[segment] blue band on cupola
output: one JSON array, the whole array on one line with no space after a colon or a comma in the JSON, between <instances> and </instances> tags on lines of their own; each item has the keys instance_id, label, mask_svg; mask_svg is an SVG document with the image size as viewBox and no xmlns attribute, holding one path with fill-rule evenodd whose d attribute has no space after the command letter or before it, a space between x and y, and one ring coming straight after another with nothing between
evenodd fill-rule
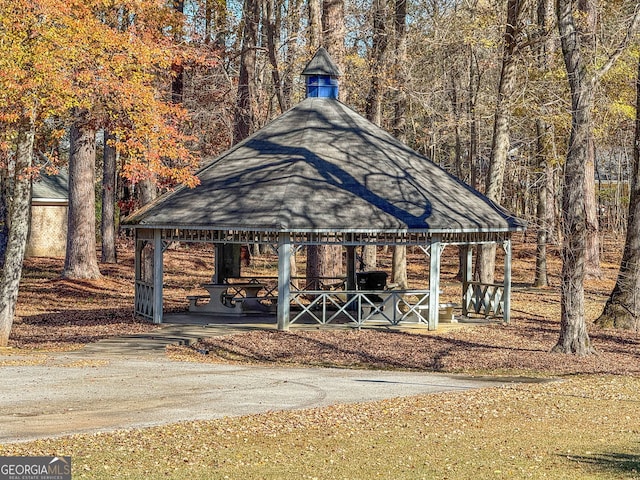
<instances>
[{"instance_id":1,"label":"blue band on cupola","mask_svg":"<svg viewBox=\"0 0 640 480\"><path fill-rule=\"evenodd\" d=\"M306 97L332 98L337 99L338 97L338 78L325 75L310 75L306 77Z\"/></svg>"}]
</instances>

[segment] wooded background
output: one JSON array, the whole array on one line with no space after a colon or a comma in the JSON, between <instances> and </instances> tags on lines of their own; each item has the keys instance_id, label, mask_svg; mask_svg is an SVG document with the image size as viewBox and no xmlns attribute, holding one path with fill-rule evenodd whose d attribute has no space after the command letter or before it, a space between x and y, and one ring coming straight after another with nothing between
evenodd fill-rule
<instances>
[{"instance_id":1,"label":"wooded background","mask_svg":"<svg viewBox=\"0 0 640 480\"><path fill-rule=\"evenodd\" d=\"M342 72L340 100L392 133L419 152L530 223L527 239L538 241L536 285L546 285L545 245L564 243L565 283L579 286L586 275L599 275L599 238L606 233L623 234L627 226L635 143L638 5L636 1L550 0L194 0L168 2L161 0L0 0L0 250L5 261L3 299L15 296L24 250L18 247L27 230L28 182L44 168L68 167L70 172L69 238L63 275L69 278L91 278L99 275L94 238L102 242L102 261L114 262L118 218L181 183L195 185L194 171L301 100L305 92L299 73L319 46L325 46ZM564 297L573 299L577 292L568 287Z\"/></svg>"}]
</instances>

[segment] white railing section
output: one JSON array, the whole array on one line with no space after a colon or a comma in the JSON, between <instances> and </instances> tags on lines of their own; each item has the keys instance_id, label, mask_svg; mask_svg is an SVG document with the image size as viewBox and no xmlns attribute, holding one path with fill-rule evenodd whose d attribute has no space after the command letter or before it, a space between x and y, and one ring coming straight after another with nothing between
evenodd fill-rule
<instances>
[{"instance_id":1,"label":"white railing section","mask_svg":"<svg viewBox=\"0 0 640 480\"><path fill-rule=\"evenodd\" d=\"M138 280L137 279L135 287L135 297L134 306L135 314L149 319L153 319L153 285L149 283Z\"/></svg>"},{"instance_id":2,"label":"white railing section","mask_svg":"<svg viewBox=\"0 0 640 480\"><path fill-rule=\"evenodd\" d=\"M337 320L345 321L359 325L369 322L387 322L393 325L397 325L402 322L423 323L428 324L429 290L423 290L354 291L346 290L327 291L323 290L301 290L291 292L290 299L292 308L290 323L294 323L298 320L311 318L321 324L327 324Z\"/></svg>"},{"instance_id":3,"label":"white railing section","mask_svg":"<svg viewBox=\"0 0 640 480\"><path fill-rule=\"evenodd\" d=\"M470 313L482 314L486 317L496 317L503 316L504 308L504 285L500 284L485 284L478 282L467 282L463 298L463 315Z\"/></svg>"}]
</instances>

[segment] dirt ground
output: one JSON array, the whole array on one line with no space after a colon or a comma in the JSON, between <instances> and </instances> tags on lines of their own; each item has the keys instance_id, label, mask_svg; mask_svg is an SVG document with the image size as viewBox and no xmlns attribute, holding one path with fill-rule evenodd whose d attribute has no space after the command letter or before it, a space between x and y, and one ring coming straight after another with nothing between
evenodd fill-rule
<instances>
[{"instance_id":1,"label":"dirt ground","mask_svg":"<svg viewBox=\"0 0 640 480\"><path fill-rule=\"evenodd\" d=\"M534 288L535 246L533 236L518 235L514 242L512 320L508 326L496 323L425 334L414 334L381 330L350 331L329 328L302 332L250 332L210 339L193 349L171 349L172 358L203 361L280 364L333 365L367 368L396 368L451 372L486 372L516 374L547 373L553 375L583 373L640 374L640 333L598 329L590 325L590 336L598 354L584 358L548 353L558 339L560 314L559 293L560 262L558 248L549 247L549 288ZM10 341L13 352L74 350L85 344L113 336L150 331L157 327L133 317L133 252L131 243L124 238L118 248L119 264L100 264L103 278L95 281L73 282L60 278L64 259L34 258L25 260L16 318ZM186 296L199 291L199 285L210 279L213 267L213 253L211 247L175 244L165 252L165 311L187 310ZM621 241L608 238L602 257L603 278L588 280L586 284L587 318L589 325L598 316L615 282L622 246ZM460 283L455 280L458 267L457 249L449 246L445 251L442 266L443 301L456 301L460 295ZM428 264L424 254L417 248L409 251L408 267L410 287L423 287ZM242 272L247 275L272 275L277 262L274 254L253 257L252 266ZM390 269L390 255L379 252L380 269ZM208 356L198 355L197 350L208 350Z\"/></svg>"}]
</instances>

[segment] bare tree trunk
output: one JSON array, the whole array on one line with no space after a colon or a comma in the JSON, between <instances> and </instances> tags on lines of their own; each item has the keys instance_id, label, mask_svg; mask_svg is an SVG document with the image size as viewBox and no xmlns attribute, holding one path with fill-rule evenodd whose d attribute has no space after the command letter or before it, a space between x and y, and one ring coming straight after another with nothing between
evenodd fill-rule
<instances>
[{"instance_id":1,"label":"bare tree trunk","mask_svg":"<svg viewBox=\"0 0 640 480\"><path fill-rule=\"evenodd\" d=\"M366 245L362 247L362 260L360 266L360 270L365 271L369 271L377 269L377 245Z\"/></svg>"},{"instance_id":2,"label":"bare tree trunk","mask_svg":"<svg viewBox=\"0 0 640 480\"><path fill-rule=\"evenodd\" d=\"M547 245L549 238L549 231L553 224L551 217L553 210L549 208L551 192L549 186L553 180L550 176L550 161L553 149L550 125L541 118L537 118L536 126L537 149L536 149L538 176L536 184L537 198L536 215L538 227L537 234L536 263L534 286L543 287L548 285L547 258ZM547 30L551 23L552 5L550 0L537 0L536 18L538 29L537 34L540 40L537 49L537 67L542 72L546 72L549 67L549 57L553 48L551 36Z\"/></svg>"},{"instance_id":3,"label":"bare tree trunk","mask_svg":"<svg viewBox=\"0 0 640 480\"><path fill-rule=\"evenodd\" d=\"M296 258L296 252L294 248L290 257L290 272L291 282L292 286L298 289L299 287L298 279L296 278L298 275L297 265Z\"/></svg>"},{"instance_id":4,"label":"bare tree trunk","mask_svg":"<svg viewBox=\"0 0 640 480\"><path fill-rule=\"evenodd\" d=\"M105 130L104 135L103 164L102 193L101 237L101 261L105 263L117 263L117 255L115 242L116 234L115 216L116 188L116 149L108 143L116 138Z\"/></svg>"},{"instance_id":5,"label":"bare tree trunk","mask_svg":"<svg viewBox=\"0 0 640 480\"><path fill-rule=\"evenodd\" d=\"M179 63L173 63L171 67L172 73L173 74L172 79L171 91L172 97L172 102L176 104L183 102L184 78L184 68L181 62ZM184 13L184 0L173 0L173 6L175 11L181 14ZM180 40L180 35L175 33L174 38L179 42Z\"/></svg>"},{"instance_id":6,"label":"bare tree trunk","mask_svg":"<svg viewBox=\"0 0 640 480\"><path fill-rule=\"evenodd\" d=\"M314 53L323 43L322 32L322 5L321 0L308 0L308 6L309 24L308 28L309 36L309 45Z\"/></svg>"},{"instance_id":7,"label":"bare tree trunk","mask_svg":"<svg viewBox=\"0 0 640 480\"><path fill-rule=\"evenodd\" d=\"M393 135L402 142L406 142L406 121L407 99L405 90L406 84L406 79L404 74L404 70L406 62L406 51L407 33L406 29L407 7L406 0L395 0L394 25L395 40L394 71L395 81L397 89L395 93L394 102ZM408 284L406 264L406 246L397 245L393 248L392 255L392 283L397 284L401 289L406 288Z\"/></svg>"},{"instance_id":8,"label":"bare tree trunk","mask_svg":"<svg viewBox=\"0 0 640 480\"><path fill-rule=\"evenodd\" d=\"M0 170L0 267L1 269L4 265L6 257L6 252L9 235L9 219L8 202L10 198L8 176L8 170L7 166L3 166Z\"/></svg>"},{"instance_id":9,"label":"bare tree trunk","mask_svg":"<svg viewBox=\"0 0 640 480\"><path fill-rule=\"evenodd\" d=\"M537 0L536 16L536 20L538 27L538 38L542 40L539 44L537 49L539 69L548 69L549 61L550 58L555 49L555 45L554 40L549 29L554 22L553 18L554 14L554 0Z\"/></svg>"},{"instance_id":10,"label":"bare tree trunk","mask_svg":"<svg viewBox=\"0 0 640 480\"><path fill-rule=\"evenodd\" d=\"M95 180L95 139L96 131L86 111L81 113L72 126L70 131L68 231L65 261L62 276L71 279L95 279L101 276L98 266L96 254Z\"/></svg>"},{"instance_id":11,"label":"bare tree trunk","mask_svg":"<svg viewBox=\"0 0 640 480\"><path fill-rule=\"evenodd\" d=\"M538 224L537 233L536 264L534 286L539 287L543 287L548 285L547 265L547 255L546 249L548 238L548 216L547 207L548 203L547 194L547 179L549 151L549 126L541 119L536 120L537 142L538 172L537 189L537 204L536 215Z\"/></svg>"},{"instance_id":12,"label":"bare tree trunk","mask_svg":"<svg viewBox=\"0 0 640 480\"><path fill-rule=\"evenodd\" d=\"M558 0L556 8L561 45L571 91L572 125L564 171L564 179L562 205L562 225L563 229L561 303L561 329L559 339L552 351L585 355L593 352L584 317L585 312L584 291L586 235L586 223L584 197L585 165L588 152L590 133L590 109L593 86L586 76L586 69L581 54L572 9L572 0Z\"/></svg>"},{"instance_id":13,"label":"bare tree trunk","mask_svg":"<svg viewBox=\"0 0 640 480\"><path fill-rule=\"evenodd\" d=\"M477 97L480 86L480 81L478 68L476 59L471 46L469 46L470 53L469 58L469 88L468 111L469 133L469 140L468 159L470 171L471 186L475 189L479 188L477 159L478 143L478 121L476 113L476 105Z\"/></svg>"},{"instance_id":14,"label":"bare tree trunk","mask_svg":"<svg viewBox=\"0 0 640 480\"><path fill-rule=\"evenodd\" d=\"M366 101L365 110L365 114L367 119L380 127L382 123L382 106L384 77L387 70L387 59L388 35L386 30L386 26L388 14L388 7L387 0L374 0L373 9L373 33L372 48L370 52L369 68L371 81ZM362 249L362 266L364 270L375 270L377 267L377 249L375 245L365 245Z\"/></svg>"},{"instance_id":15,"label":"bare tree trunk","mask_svg":"<svg viewBox=\"0 0 640 480\"><path fill-rule=\"evenodd\" d=\"M140 206L144 206L156 199L158 193L154 177L145 178L136 184L137 188L137 195Z\"/></svg>"},{"instance_id":16,"label":"bare tree trunk","mask_svg":"<svg viewBox=\"0 0 640 480\"><path fill-rule=\"evenodd\" d=\"M253 104L255 100L255 94L254 81L257 61L256 52L258 35L259 19L259 4L258 0L245 0L244 4L243 15L244 29L242 43L242 50L240 58L240 66L234 127L233 143L235 144L248 137L251 133L254 127L255 117Z\"/></svg>"},{"instance_id":17,"label":"bare tree trunk","mask_svg":"<svg viewBox=\"0 0 640 480\"><path fill-rule=\"evenodd\" d=\"M392 283L396 285L400 289L408 289L407 264L407 258L406 260L407 248L405 245L396 245L392 251Z\"/></svg>"},{"instance_id":18,"label":"bare tree trunk","mask_svg":"<svg viewBox=\"0 0 640 480\"><path fill-rule=\"evenodd\" d=\"M264 22L266 33L268 57L271 65L272 79L279 108L282 114L287 108L284 98L282 88L282 84L279 67L277 59L277 41L276 22L275 18L276 14L276 9L275 0L265 0Z\"/></svg>"},{"instance_id":19,"label":"bare tree trunk","mask_svg":"<svg viewBox=\"0 0 640 480\"><path fill-rule=\"evenodd\" d=\"M585 273L587 277L597 278L601 278L602 274L602 270L600 264L599 224L597 212L597 201L595 189L595 145L592 133L590 136L587 159L585 166L585 205L587 234L586 241Z\"/></svg>"},{"instance_id":20,"label":"bare tree trunk","mask_svg":"<svg viewBox=\"0 0 640 480\"><path fill-rule=\"evenodd\" d=\"M454 164L456 175L460 180L465 181L465 174L462 156L462 144L460 124L460 106L458 98L458 90L456 80L456 76L452 75L451 74L450 79L451 86L450 91L451 109L452 117L454 122L454 134L455 138L454 151Z\"/></svg>"},{"instance_id":21,"label":"bare tree trunk","mask_svg":"<svg viewBox=\"0 0 640 480\"><path fill-rule=\"evenodd\" d=\"M340 277L342 270L342 247L333 245L309 245L307 248L307 260L306 275L308 282L309 289L320 289L323 279Z\"/></svg>"},{"instance_id":22,"label":"bare tree trunk","mask_svg":"<svg viewBox=\"0 0 640 480\"><path fill-rule=\"evenodd\" d=\"M629 188L630 192L630 200L627 221L627 228L625 244L617 281L602 313L595 323L602 327L640 330L640 191L640 60L638 66L638 75L636 81L636 108L635 131L633 158Z\"/></svg>"},{"instance_id":23,"label":"bare tree trunk","mask_svg":"<svg viewBox=\"0 0 640 480\"><path fill-rule=\"evenodd\" d=\"M508 0L507 7L507 21L503 43L504 47L501 72L495 111L491 156L486 191L487 198L501 204L505 171L510 144L510 134L511 100L514 90L516 75L516 57L517 41L521 12L524 0ZM476 272L479 276L479 280L484 283L494 283L496 244L489 244L479 247Z\"/></svg>"},{"instance_id":24,"label":"bare tree trunk","mask_svg":"<svg viewBox=\"0 0 640 480\"><path fill-rule=\"evenodd\" d=\"M213 0L217 6L216 10L215 21L217 27L216 42L219 49L223 51L226 47L227 40L229 35L229 27L228 23L229 11L227 0Z\"/></svg>"},{"instance_id":25,"label":"bare tree trunk","mask_svg":"<svg viewBox=\"0 0 640 480\"><path fill-rule=\"evenodd\" d=\"M322 30L323 44L334 61L344 74L345 70L345 7L344 0L323 0L322 7ZM346 83L343 81L340 86L339 95L340 100L347 99L347 90Z\"/></svg>"},{"instance_id":26,"label":"bare tree trunk","mask_svg":"<svg viewBox=\"0 0 640 480\"><path fill-rule=\"evenodd\" d=\"M560 243L561 234L560 217L560 188L562 171L560 167L557 167L551 164L548 164L546 177L547 181L547 211L548 213L547 222L549 226L548 234L549 238L549 243ZM554 157L558 157L557 156L554 152Z\"/></svg>"},{"instance_id":27,"label":"bare tree trunk","mask_svg":"<svg viewBox=\"0 0 640 480\"><path fill-rule=\"evenodd\" d=\"M506 163L510 145L510 119L511 115L510 106L516 79L516 57L517 41L519 18L523 0L508 0L507 9L507 23L504 38L504 48L494 120L494 125L490 163L487 181L486 196L497 203L501 203Z\"/></svg>"},{"instance_id":28,"label":"bare tree trunk","mask_svg":"<svg viewBox=\"0 0 640 480\"><path fill-rule=\"evenodd\" d=\"M381 127L382 119L382 105L384 77L386 72L387 38L386 26L387 18L387 0L374 0L373 7L373 31L372 48L370 53L369 68L371 81L366 101L365 110L366 118L377 125Z\"/></svg>"},{"instance_id":29,"label":"bare tree trunk","mask_svg":"<svg viewBox=\"0 0 640 480\"><path fill-rule=\"evenodd\" d=\"M294 82L299 76L297 61L299 47L297 43L297 38L302 37L302 22L300 17L302 0L293 0L288 3L288 10L284 21L287 27L287 31L290 32L290 40L287 44L285 59L286 66L283 76L283 98L286 110L291 107L294 88Z\"/></svg>"},{"instance_id":30,"label":"bare tree trunk","mask_svg":"<svg viewBox=\"0 0 640 480\"><path fill-rule=\"evenodd\" d=\"M13 195L8 211L9 229L5 263L0 276L0 347L7 346L13 323L18 295L29 225L31 190L31 177L29 171L32 165L34 138L34 126L33 119L25 121L18 129L13 191Z\"/></svg>"},{"instance_id":31,"label":"bare tree trunk","mask_svg":"<svg viewBox=\"0 0 640 480\"><path fill-rule=\"evenodd\" d=\"M587 234L586 241L585 273L587 277L600 278L602 274L600 263L600 251L599 230L597 210L597 202L595 190L595 162L596 148L592 128L590 125L590 134L585 167L585 205ZM577 0L577 6L582 18L578 28L580 43L586 51L595 51L596 46L597 8L597 0Z\"/></svg>"},{"instance_id":32,"label":"bare tree trunk","mask_svg":"<svg viewBox=\"0 0 640 480\"><path fill-rule=\"evenodd\" d=\"M217 48L224 50L226 42L226 37L228 32L227 19L227 5L226 0L204 0L205 6L205 28L204 43L209 44L213 41ZM184 4L181 10L184 11Z\"/></svg>"},{"instance_id":33,"label":"bare tree trunk","mask_svg":"<svg viewBox=\"0 0 640 480\"><path fill-rule=\"evenodd\" d=\"M344 41L345 37L344 14L344 0L323 0L322 13L323 42L325 47L338 67L344 72ZM342 275L342 247L334 245L310 245L307 249L307 278L312 279L320 277L338 277ZM341 85L339 94L341 98L345 98L344 85Z\"/></svg>"},{"instance_id":34,"label":"bare tree trunk","mask_svg":"<svg viewBox=\"0 0 640 480\"><path fill-rule=\"evenodd\" d=\"M213 0L204 0L205 15L204 38L204 43L208 45L211 43L212 38L212 34L214 30L214 24L213 19L214 13Z\"/></svg>"},{"instance_id":35,"label":"bare tree trunk","mask_svg":"<svg viewBox=\"0 0 640 480\"><path fill-rule=\"evenodd\" d=\"M562 251L563 261L561 295L561 329L559 339L553 351L583 355L594 352L586 328L584 313L584 288L587 227L586 223L584 194L585 168L591 135L591 110L593 103L594 91L598 82L611 68L630 43L640 23L640 9L636 8L624 38L602 66L591 76L587 78L587 69L580 50L579 35L576 28L572 8L573 4L572 0L557 0L556 9L561 43L572 99L572 125L565 167L562 216L564 241Z\"/></svg>"},{"instance_id":36,"label":"bare tree trunk","mask_svg":"<svg viewBox=\"0 0 640 480\"><path fill-rule=\"evenodd\" d=\"M404 70L406 62L406 50L407 34L406 29L407 7L406 0L395 0L394 30L395 38L394 75L397 89L393 100L394 108L394 112L392 128L393 135L402 142L406 142L406 122L407 98L405 89L406 85L406 80L404 77Z\"/></svg>"}]
</instances>

